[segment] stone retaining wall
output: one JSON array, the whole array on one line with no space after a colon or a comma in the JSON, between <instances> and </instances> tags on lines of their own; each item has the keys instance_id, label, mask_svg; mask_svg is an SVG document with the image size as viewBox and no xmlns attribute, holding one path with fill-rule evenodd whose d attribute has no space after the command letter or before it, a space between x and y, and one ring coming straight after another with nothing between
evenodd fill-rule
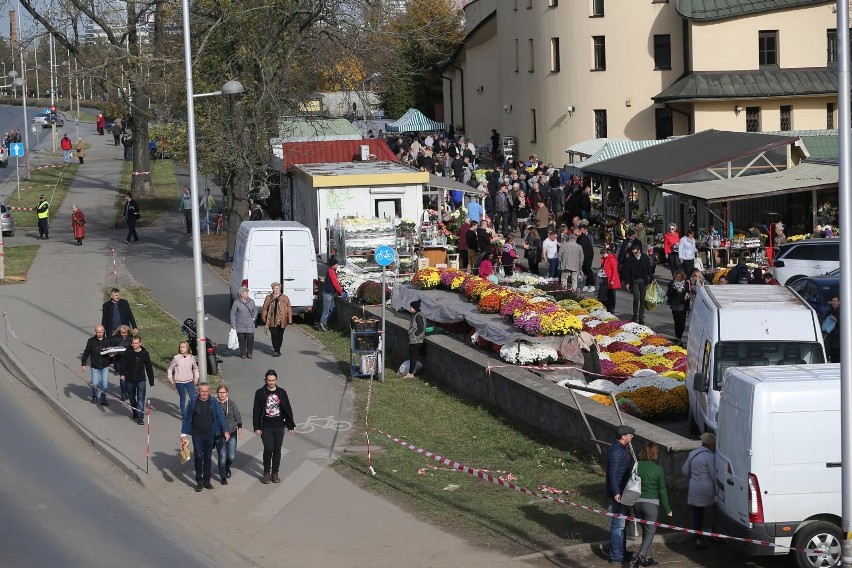
<instances>
[{"instance_id":1,"label":"stone retaining wall","mask_svg":"<svg viewBox=\"0 0 852 568\"><path fill-rule=\"evenodd\" d=\"M487 365L504 365L500 359L448 335L439 334L427 336L422 354L426 378L498 409L505 414L566 442L576 448L597 454L599 446L593 441L569 390L550 382L546 372L539 373L513 366L500 367L486 372ZM636 428L637 451L644 441L654 441L662 449L659 462L665 469L669 486L682 487L686 481L679 473L688 452L698 446L698 442L690 440L632 416L624 415L624 423ZM585 414L596 439L609 443L615 438L615 429L618 423L615 410L595 402L581 395L577 391L577 401ZM396 365L408 359L408 338L407 331L410 318L388 309L386 313L386 334L388 361ZM381 316L381 307L364 307L338 298L336 314L342 321L349 322L353 315L364 316L365 312L377 317ZM600 446L602 464L605 460L606 446Z\"/></svg>"}]
</instances>

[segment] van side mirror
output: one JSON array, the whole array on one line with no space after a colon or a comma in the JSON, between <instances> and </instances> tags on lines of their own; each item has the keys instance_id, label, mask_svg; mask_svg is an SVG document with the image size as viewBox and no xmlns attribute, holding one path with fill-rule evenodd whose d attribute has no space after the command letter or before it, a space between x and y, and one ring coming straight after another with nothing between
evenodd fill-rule
<instances>
[{"instance_id":1,"label":"van side mirror","mask_svg":"<svg viewBox=\"0 0 852 568\"><path fill-rule=\"evenodd\" d=\"M692 386L693 390L704 393L708 392L707 378L705 374L696 372L693 377L693 381Z\"/></svg>"}]
</instances>

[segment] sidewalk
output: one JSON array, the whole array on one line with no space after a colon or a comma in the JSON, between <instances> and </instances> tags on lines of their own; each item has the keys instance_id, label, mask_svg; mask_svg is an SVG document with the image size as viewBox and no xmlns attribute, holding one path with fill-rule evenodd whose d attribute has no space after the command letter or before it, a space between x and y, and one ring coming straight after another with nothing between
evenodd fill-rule
<instances>
[{"instance_id":1,"label":"sidewalk","mask_svg":"<svg viewBox=\"0 0 852 568\"><path fill-rule=\"evenodd\" d=\"M269 338L258 329L254 360L240 360L223 347L223 373L243 416L245 433L239 445L231 484L221 487L214 464L214 490L195 495L193 462L181 465L178 458L178 396L162 375L148 392L153 409L150 428L151 454L146 474L146 429L127 419L130 412L112 397L108 408L90 404L88 378L80 373L79 354L99 321L104 288L114 283L111 249L116 248L120 282L137 281L152 291L151 303L160 303L179 320L194 315L192 264L189 237L184 236L178 211L165 215L155 227L139 229L141 243L128 246L123 243L124 229L111 229L123 155L108 136L96 136L92 125L81 125L81 136L92 145L71 187L66 201L51 226L51 240L43 242L25 284L0 286L0 305L16 338L7 330L0 334L0 354L13 367L18 367L66 419L149 493L178 516L202 530L220 535L225 544L246 556L250 565L278 565L282 554L292 563L304 566L434 566L438 564L503 567L527 565L498 553L476 548L456 536L443 532L384 500L361 489L328 468L341 452L353 422L351 391L336 362L316 341L292 327L286 331L282 358L269 357ZM289 391L301 433L285 440L280 486L260 484L262 444L251 431L251 402L267 368L278 369L281 385ZM208 313L207 334L222 345L227 340L229 296L227 284L205 268L205 296ZM74 246L70 225L70 208L74 202L87 214L87 236L82 247ZM20 231L7 245L36 243L32 231ZM117 394L117 377L110 375L110 393Z\"/></svg>"}]
</instances>

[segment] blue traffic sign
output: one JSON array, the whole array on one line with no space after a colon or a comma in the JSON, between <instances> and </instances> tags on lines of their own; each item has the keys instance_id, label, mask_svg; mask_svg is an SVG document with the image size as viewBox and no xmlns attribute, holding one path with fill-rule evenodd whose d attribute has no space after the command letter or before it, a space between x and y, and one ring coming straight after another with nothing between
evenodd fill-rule
<instances>
[{"instance_id":1,"label":"blue traffic sign","mask_svg":"<svg viewBox=\"0 0 852 568\"><path fill-rule=\"evenodd\" d=\"M391 246L383 245L376 248L374 255L377 264L381 266L387 266L391 264L395 261L395 253Z\"/></svg>"},{"instance_id":2,"label":"blue traffic sign","mask_svg":"<svg viewBox=\"0 0 852 568\"><path fill-rule=\"evenodd\" d=\"M25 153L24 143L11 143L9 147L9 157L24 157Z\"/></svg>"}]
</instances>

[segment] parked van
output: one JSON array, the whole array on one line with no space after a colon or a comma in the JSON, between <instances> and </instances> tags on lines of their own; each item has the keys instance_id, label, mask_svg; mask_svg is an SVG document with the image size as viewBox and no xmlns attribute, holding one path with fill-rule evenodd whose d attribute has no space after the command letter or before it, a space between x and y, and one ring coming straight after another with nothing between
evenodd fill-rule
<instances>
[{"instance_id":1,"label":"parked van","mask_svg":"<svg viewBox=\"0 0 852 568\"><path fill-rule=\"evenodd\" d=\"M777 366L728 369L720 400L716 446L716 521L722 533L738 537L762 540L803 549L793 553L800 568L830 567L841 564L841 467L840 364L821 365ZM787 554L787 549L748 545L746 551L753 555Z\"/></svg>"},{"instance_id":2,"label":"parked van","mask_svg":"<svg viewBox=\"0 0 852 568\"><path fill-rule=\"evenodd\" d=\"M806 364L818 364L826 361L820 324L816 313L801 297L786 287L763 285L737 285L700 286L693 302L688 338L687 359L687 379L689 403L689 425L692 433L708 431L715 432L719 397L725 370L730 367Z\"/></svg>"},{"instance_id":3,"label":"parked van","mask_svg":"<svg viewBox=\"0 0 852 568\"><path fill-rule=\"evenodd\" d=\"M309 229L300 223L289 221L244 221L238 231L233 258L230 287L232 301L236 300L241 286L248 287L250 298L254 299L260 308L273 282L281 282L282 293L288 296L295 314L312 312L319 288L317 263L312 235Z\"/></svg>"}]
</instances>

